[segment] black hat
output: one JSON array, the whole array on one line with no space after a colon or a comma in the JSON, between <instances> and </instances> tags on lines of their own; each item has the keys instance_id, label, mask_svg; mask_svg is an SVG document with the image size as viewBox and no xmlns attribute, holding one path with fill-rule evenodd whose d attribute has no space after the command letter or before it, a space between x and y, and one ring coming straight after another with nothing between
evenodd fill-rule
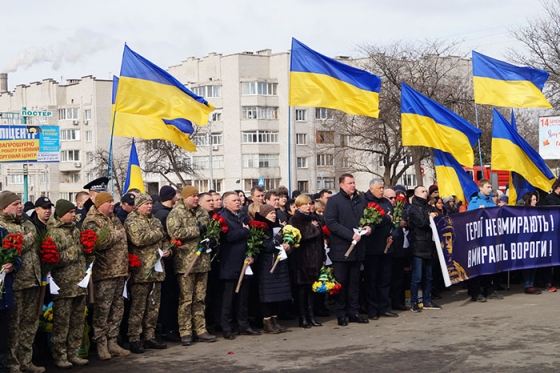
<instances>
[{"instance_id":1,"label":"black hat","mask_svg":"<svg viewBox=\"0 0 560 373\"><path fill-rule=\"evenodd\" d=\"M23 212L26 213L27 213L27 211L33 210L35 206L33 202L29 201L28 201L24 203L24 208Z\"/></svg>"},{"instance_id":2,"label":"black hat","mask_svg":"<svg viewBox=\"0 0 560 373\"><path fill-rule=\"evenodd\" d=\"M88 190L98 192L107 191L107 186L109 182L109 178L107 177L101 177L99 178L94 180L87 184L83 186L83 188Z\"/></svg>"},{"instance_id":3,"label":"black hat","mask_svg":"<svg viewBox=\"0 0 560 373\"><path fill-rule=\"evenodd\" d=\"M54 206L54 205L48 197L39 197L35 202L34 206L37 207L45 208L46 209Z\"/></svg>"},{"instance_id":4,"label":"black hat","mask_svg":"<svg viewBox=\"0 0 560 373\"><path fill-rule=\"evenodd\" d=\"M159 196L160 197L162 202L166 201L171 200L176 196L177 192L172 186L166 185L160 189Z\"/></svg>"},{"instance_id":5,"label":"black hat","mask_svg":"<svg viewBox=\"0 0 560 373\"><path fill-rule=\"evenodd\" d=\"M121 199L121 203L125 203L129 205L134 205L135 203L136 195L132 193L127 193L123 195Z\"/></svg>"}]
</instances>

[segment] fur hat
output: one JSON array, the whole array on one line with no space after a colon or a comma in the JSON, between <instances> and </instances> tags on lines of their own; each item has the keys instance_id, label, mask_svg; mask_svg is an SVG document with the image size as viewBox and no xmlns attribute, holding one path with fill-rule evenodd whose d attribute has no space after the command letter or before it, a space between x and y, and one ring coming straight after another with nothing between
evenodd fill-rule
<instances>
[{"instance_id":1,"label":"fur hat","mask_svg":"<svg viewBox=\"0 0 560 373\"><path fill-rule=\"evenodd\" d=\"M75 211L76 207L72 202L71 202L67 200L61 199L56 202L55 211L55 215L59 218L63 217L65 214L74 209Z\"/></svg>"},{"instance_id":2,"label":"fur hat","mask_svg":"<svg viewBox=\"0 0 560 373\"><path fill-rule=\"evenodd\" d=\"M190 185L186 185L182 190L181 194L183 199L187 198L194 195L198 195L199 194L198 189Z\"/></svg>"},{"instance_id":3,"label":"fur hat","mask_svg":"<svg viewBox=\"0 0 560 373\"><path fill-rule=\"evenodd\" d=\"M95 197L95 206L98 208L105 203L113 200L114 202L113 196L108 192L99 192Z\"/></svg>"}]
</instances>

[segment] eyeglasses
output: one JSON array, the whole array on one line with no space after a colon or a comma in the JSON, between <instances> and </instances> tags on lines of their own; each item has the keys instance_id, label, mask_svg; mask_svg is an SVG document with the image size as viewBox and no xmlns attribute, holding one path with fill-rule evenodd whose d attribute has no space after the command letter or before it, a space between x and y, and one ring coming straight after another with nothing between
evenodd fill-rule
<instances>
[{"instance_id":1,"label":"eyeglasses","mask_svg":"<svg viewBox=\"0 0 560 373\"><path fill-rule=\"evenodd\" d=\"M395 197L386 197L390 200L394 200L397 198Z\"/></svg>"}]
</instances>

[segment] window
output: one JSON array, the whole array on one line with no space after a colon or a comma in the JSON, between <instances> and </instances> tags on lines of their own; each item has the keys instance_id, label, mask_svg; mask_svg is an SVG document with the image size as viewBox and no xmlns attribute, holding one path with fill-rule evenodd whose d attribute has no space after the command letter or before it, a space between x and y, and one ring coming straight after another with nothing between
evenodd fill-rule
<instances>
[{"instance_id":1,"label":"window","mask_svg":"<svg viewBox=\"0 0 560 373\"><path fill-rule=\"evenodd\" d=\"M316 143L321 144L334 144L334 131L316 131Z\"/></svg>"},{"instance_id":2,"label":"window","mask_svg":"<svg viewBox=\"0 0 560 373\"><path fill-rule=\"evenodd\" d=\"M209 121L214 122L218 121L222 121L222 109L218 109L216 110L210 114Z\"/></svg>"},{"instance_id":3,"label":"window","mask_svg":"<svg viewBox=\"0 0 560 373\"><path fill-rule=\"evenodd\" d=\"M65 120L66 118L66 109L60 109L59 108L58 113L59 120Z\"/></svg>"},{"instance_id":4,"label":"window","mask_svg":"<svg viewBox=\"0 0 560 373\"><path fill-rule=\"evenodd\" d=\"M85 110L84 111L84 120L90 120L92 119L91 112L92 114L92 110L91 109L87 109Z\"/></svg>"},{"instance_id":5,"label":"window","mask_svg":"<svg viewBox=\"0 0 560 373\"><path fill-rule=\"evenodd\" d=\"M270 107L248 106L242 106L242 119L278 119L278 107Z\"/></svg>"},{"instance_id":6,"label":"window","mask_svg":"<svg viewBox=\"0 0 560 373\"><path fill-rule=\"evenodd\" d=\"M303 193L307 193L309 189L309 185L308 181L298 181L298 190Z\"/></svg>"},{"instance_id":7,"label":"window","mask_svg":"<svg viewBox=\"0 0 560 373\"><path fill-rule=\"evenodd\" d=\"M66 111L66 119L79 119L79 108L67 108Z\"/></svg>"},{"instance_id":8,"label":"window","mask_svg":"<svg viewBox=\"0 0 560 373\"><path fill-rule=\"evenodd\" d=\"M66 174L65 181L67 183L80 183L81 181L80 173L78 172L74 173L70 173Z\"/></svg>"},{"instance_id":9,"label":"window","mask_svg":"<svg viewBox=\"0 0 560 373\"><path fill-rule=\"evenodd\" d=\"M212 186L210 189L214 190L219 193L222 192L223 188L222 190L223 184L223 180L221 179L217 179L219 180L214 179L212 185Z\"/></svg>"},{"instance_id":10,"label":"window","mask_svg":"<svg viewBox=\"0 0 560 373\"><path fill-rule=\"evenodd\" d=\"M243 168L260 168L279 167L279 154L243 154Z\"/></svg>"},{"instance_id":11,"label":"window","mask_svg":"<svg viewBox=\"0 0 560 373\"><path fill-rule=\"evenodd\" d=\"M93 136L92 131L87 131L85 132L86 138L86 142L92 142Z\"/></svg>"},{"instance_id":12,"label":"window","mask_svg":"<svg viewBox=\"0 0 560 373\"><path fill-rule=\"evenodd\" d=\"M192 137L191 139L195 145L200 146L207 146L208 144L208 134L206 133L199 133ZM212 145L222 145L222 133L211 133L211 139Z\"/></svg>"},{"instance_id":13,"label":"window","mask_svg":"<svg viewBox=\"0 0 560 373\"><path fill-rule=\"evenodd\" d=\"M278 132L274 131L242 131L242 143L278 143Z\"/></svg>"},{"instance_id":14,"label":"window","mask_svg":"<svg viewBox=\"0 0 560 373\"><path fill-rule=\"evenodd\" d=\"M332 154L317 154L317 166L333 166L334 164L334 158Z\"/></svg>"},{"instance_id":15,"label":"window","mask_svg":"<svg viewBox=\"0 0 560 373\"><path fill-rule=\"evenodd\" d=\"M296 121L306 121L306 110L302 109L296 109L295 111L295 115Z\"/></svg>"},{"instance_id":16,"label":"window","mask_svg":"<svg viewBox=\"0 0 560 373\"><path fill-rule=\"evenodd\" d=\"M94 174L91 172L90 172L86 174L86 182L88 183L94 180Z\"/></svg>"},{"instance_id":17,"label":"window","mask_svg":"<svg viewBox=\"0 0 560 373\"><path fill-rule=\"evenodd\" d=\"M341 146L344 147L348 146L350 143L351 136L349 135L341 135Z\"/></svg>"},{"instance_id":18,"label":"window","mask_svg":"<svg viewBox=\"0 0 560 373\"><path fill-rule=\"evenodd\" d=\"M277 83L259 82L242 82L242 96L249 95L263 95L267 96L272 95L277 95Z\"/></svg>"},{"instance_id":19,"label":"window","mask_svg":"<svg viewBox=\"0 0 560 373\"><path fill-rule=\"evenodd\" d=\"M40 178L40 183L43 184L47 183L48 181L48 174L46 173L41 173Z\"/></svg>"},{"instance_id":20,"label":"window","mask_svg":"<svg viewBox=\"0 0 560 373\"><path fill-rule=\"evenodd\" d=\"M413 186L417 185L416 179L416 175L408 174L404 174L402 178L402 184L404 184L406 186Z\"/></svg>"},{"instance_id":21,"label":"window","mask_svg":"<svg viewBox=\"0 0 560 373\"><path fill-rule=\"evenodd\" d=\"M207 191L208 189L208 180L193 180L193 184L192 185L199 191Z\"/></svg>"},{"instance_id":22,"label":"window","mask_svg":"<svg viewBox=\"0 0 560 373\"><path fill-rule=\"evenodd\" d=\"M296 145L306 145L307 143L307 134L303 133L297 133L296 136Z\"/></svg>"},{"instance_id":23,"label":"window","mask_svg":"<svg viewBox=\"0 0 560 373\"><path fill-rule=\"evenodd\" d=\"M61 161L64 162L79 161L80 159L79 155L80 151L78 150L63 150L65 151L61 151Z\"/></svg>"},{"instance_id":24,"label":"window","mask_svg":"<svg viewBox=\"0 0 560 373\"><path fill-rule=\"evenodd\" d=\"M308 158L306 157L297 157L296 162L297 168L308 168L308 161L307 163Z\"/></svg>"},{"instance_id":25,"label":"window","mask_svg":"<svg viewBox=\"0 0 560 373\"><path fill-rule=\"evenodd\" d=\"M59 194L60 198L65 199L69 201L75 201L75 197L77 193L75 192L60 192Z\"/></svg>"},{"instance_id":26,"label":"window","mask_svg":"<svg viewBox=\"0 0 560 373\"><path fill-rule=\"evenodd\" d=\"M7 185L19 184L23 184L23 175L8 175L7 181Z\"/></svg>"},{"instance_id":27,"label":"window","mask_svg":"<svg viewBox=\"0 0 560 373\"><path fill-rule=\"evenodd\" d=\"M322 120L332 119L332 111L328 110L330 109L322 108L316 108L315 113L315 119Z\"/></svg>"},{"instance_id":28,"label":"window","mask_svg":"<svg viewBox=\"0 0 560 373\"><path fill-rule=\"evenodd\" d=\"M265 178L265 184L263 188L266 190L276 189L280 184L280 179L278 178L271 179ZM249 192L251 188L258 185L258 179L244 179L244 190Z\"/></svg>"},{"instance_id":29,"label":"window","mask_svg":"<svg viewBox=\"0 0 560 373\"><path fill-rule=\"evenodd\" d=\"M210 167L210 157L208 156L203 156L199 157L194 157L192 158L193 166L194 168L201 169L209 169ZM221 155L214 155L216 156L212 156L212 168L214 169L219 168L223 168L223 156Z\"/></svg>"},{"instance_id":30,"label":"window","mask_svg":"<svg viewBox=\"0 0 560 373\"><path fill-rule=\"evenodd\" d=\"M94 159L94 155L93 152L87 152L86 155L86 162L89 164L93 163Z\"/></svg>"},{"instance_id":31,"label":"window","mask_svg":"<svg viewBox=\"0 0 560 373\"><path fill-rule=\"evenodd\" d=\"M221 85L205 85L207 86L193 87L192 90L193 92L198 95L207 98L217 98L221 97Z\"/></svg>"},{"instance_id":32,"label":"window","mask_svg":"<svg viewBox=\"0 0 560 373\"><path fill-rule=\"evenodd\" d=\"M60 131L60 135L61 141L67 141L80 140L80 130L78 129L65 129Z\"/></svg>"},{"instance_id":33,"label":"window","mask_svg":"<svg viewBox=\"0 0 560 373\"><path fill-rule=\"evenodd\" d=\"M350 161L348 157L343 157L342 159L341 166L344 168L349 168L350 166Z\"/></svg>"},{"instance_id":34,"label":"window","mask_svg":"<svg viewBox=\"0 0 560 373\"><path fill-rule=\"evenodd\" d=\"M335 189L335 179L330 177L318 177L317 180L317 189L324 189L331 190Z\"/></svg>"}]
</instances>

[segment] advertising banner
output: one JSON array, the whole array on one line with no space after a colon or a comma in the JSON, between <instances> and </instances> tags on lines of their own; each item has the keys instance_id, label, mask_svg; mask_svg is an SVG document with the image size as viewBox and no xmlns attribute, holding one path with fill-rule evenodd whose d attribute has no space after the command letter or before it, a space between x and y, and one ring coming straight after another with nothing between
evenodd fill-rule
<instances>
[{"instance_id":1,"label":"advertising banner","mask_svg":"<svg viewBox=\"0 0 560 373\"><path fill-rule=\"evenodd\" d=\"M553 160L560 159L560 116L552 116L548 117L539 117L539 153L544 160Z\"/></svg>"},{"instance_id":2,"label":"advertising banner","mask_svg":"<svg viewBox=\"0 0 560 373\"><path fill-rule=\"evenodd\" d=\"M60 138L58 126L39 126L17 125L0 125L0 163L8 163L23 162L27 163L34 162L60 162Z\"/></svg>"}]
</instances>

